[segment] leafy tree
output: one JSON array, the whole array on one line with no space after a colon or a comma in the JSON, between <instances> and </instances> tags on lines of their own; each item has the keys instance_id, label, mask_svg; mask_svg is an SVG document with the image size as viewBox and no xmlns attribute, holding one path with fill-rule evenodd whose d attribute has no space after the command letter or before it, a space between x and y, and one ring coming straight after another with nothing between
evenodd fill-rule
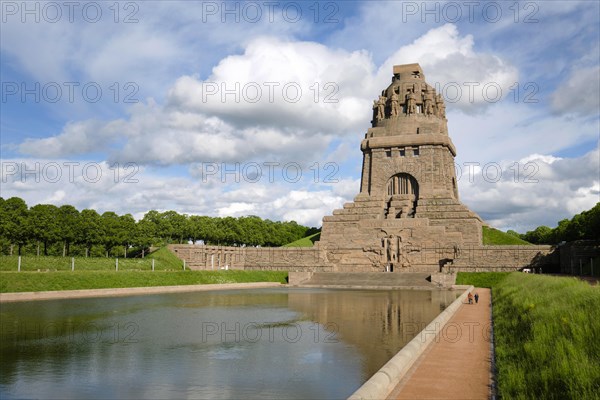
<instances>
[{"instance_id":1,"label":"leafy tree","mask_svg":"<svg viewBox=\"0 0 600 400\"><path fill-rule=\"evenodd\" d=\"M103 226L101 216L94 210L88 209L84 209L81 213L79 237L78 237L77 242L85 246L85 256L88 257L92 246L100 243L103 235Z\"/></svg>"},{"instance_id":2,"label":"leafy tree","mask_svg":"<svg viewBox=\"0 0 600 400\"><path fill-rule=\"evenodd\" d=\"M142 247L142 258L146 257L145 256L145 252L146 248L152 245L154 239L156 235L156 231L157 227L155 223L152 222L150 218L146 219L146 214L136 225L136 231L135 238L136 244Z\"/></svg>"},{"instance_id":3,"label":"leafy tree","mask_svg":"<svg viewBox=\"0 0 600 400\"><path fill-rule=\"evenodd\" d=\"M40 241L44 246L44 255L48 256L48 245L59 240L58 208L56 206L48 204L39 204L32 207L29 212L29 225L31 228L31 236L37 243L37 255L39 256Z\"/></svg>"},{"instance_id":4,"label":"leafy tree","mask_svg":"<svg viewBox=\"0 0 600 400\"><path fill-rule=\"evenodd\" d=\"M106 257L109 257L111 252L113 248L122 242L121 222L119 216L115 213L111 211L106 211L108 212L103 213L101 217L103 235L101 237L101 242L105 250Z\"/></svg>"},{"instance_id":5,"label":"leafy tree","mask_svg":"<svg viewBox=\"0 0 600 400\"><path fill-rule=\"evenodd\" d=\"M558 222L558 226L553 229L545 226L541 226L532 231L527 232L523 237L526 240L538 244L557 244L563 241L588 240L598 240L600 237L600 201L591 209L580 213L574 216L570 219L564 219Z\"/></svg>"},{"instance_id":6,"label":"leafy tree","mask_svg":"<svg viewBox=\"0 0 600 400\"><path fill-rule=\"evenodd\" d=\"M136 224L135 220L131 214L126 214L119 217L119 224L118 235L120 242L120 244L124 246L124 257L127 258L127 251L128 247L132 245L136 238Z\"/></svg>"},{"instance_id":7,"label":"leafy tree","mask_svg":"<svg viewBox=\"0 0 600 400\"><path fill-rule=\"evenodd\" d=\"M583 231L584 238L592 240L600 238L600 201L591 209L584 213L586 217L584 224Z\"/></svg>"},{"instance_id":8,"label":"leafy tree","mask_svg":"<svg viewBox=\"0 0 600 400\"><path fill-rule=\"evenodd\" d=\"M215 219L207 216L190 216L190 227L194 240L203 240L205 244L211 244L216 243L215 236L215 230L216 228Z\"/></svg>"},{"instance_id":9,"label":"leafy tree","mask_svg":"<svg viewBox=\"0 0 600 400\"><path fill-rule=\"evenodd\" d=\"M153 240L156 239L161 238L160 225L161 213L155 210L149 210L140 221L143 223L143 232L150 234Z\"/></svg>"},{"instance_id":10,"label":"leafy tree","mask_svg":"<svg viewBox=\"0 0 600 400\"><path fill-rule=\"evenodd\" d=\"M58 210L58 236L63 242L63 258L70 253L70 245L77 240L81 233L81 217L79 211L70 205L63 205Z\"/></svg>"},{"instance_id":11,"label":"leafy tree","mask_svg":"<svg viewBox=\"0 0 600 400\"><path fill-rule=\"evenodd\" d=\"M29 212L27 204L20 198L16 197L12 197L0 203L2 207L1 210L0 231L4 237L8 240L11 245L10 248L10 253L12 256L14 244L18 246L18 254L21 255L23 247L31 237L31 228L29 224L30 221L28 217Z\"/></svg>"},{"instance_id":12,"label":"leafy tree","mask_svg":"<svg viewBox=\"0 0 600 400\"><path fill-rule=\"evenodd\" d=\"M531 243L536 244L547 244L551 242L552 238L552 229L546 226L539 226L533 231L529 231L524 235L523 239Z\"/></svg>"},{"instance_id":13,"label":"leafy tree","mask_svg":"<svg viewBox=\"0 0 600 400\"><path fill-rule=\"evenodd\" d=\"M183 239L186 235L186 215L181 215L174 211L166 211L160 215L160 219L159 228L161 235L164 238L170 243L174 238L178 239L179 244L183 242Z\"/></svg>"}]
</instances>

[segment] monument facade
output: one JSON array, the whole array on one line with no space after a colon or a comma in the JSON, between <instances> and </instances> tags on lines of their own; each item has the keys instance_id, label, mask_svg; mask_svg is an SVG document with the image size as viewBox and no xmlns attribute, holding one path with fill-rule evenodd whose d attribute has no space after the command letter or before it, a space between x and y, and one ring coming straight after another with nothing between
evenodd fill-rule
<instances>
[{"instance_id":1,"label":"monument facade","mask_svg":"<svg viewBox=\"0 0 600 400\"><path fill-rule=\"evenodd\" d=\"M372 127L368 129L360 146L363 156L360 192L353 201L324 219L319 246L335 271L375 272L384 270L393 271L433 272L458 257L463 246L480 246L482 242L482 219L460 202L454 164L456 149L448 133L444 100L426 80L420 64L394 65L392 83L374 100Z\"/></svg>"},{"instance_id":2,"label":"monument facade","mask_svg":"<svg viewBox=\"0 0 600 400\"><path fill-rule=\"evenodd\" d=\"M513 271L527 267L541 268L546 265L558 264L557 254L552 246L482 246L482 219L460 202L454 165L456 149L448 133L444 100L427 81L419 64L395 65L391 84L377 96L373 104L372 127L368 129L361 144L363 158L360 192L353 200L324 218L320 239L312 248L268 248L174 245L168 247L192 269L210 269L286 270L290 272L290 282L308 281L317 272L414 272L418 274L386 275L385 282L404 279L407 286L411 275L431 275L431 282L447 285L452 283L434 281L444 272Z\"/></svg>"}]
</instances>

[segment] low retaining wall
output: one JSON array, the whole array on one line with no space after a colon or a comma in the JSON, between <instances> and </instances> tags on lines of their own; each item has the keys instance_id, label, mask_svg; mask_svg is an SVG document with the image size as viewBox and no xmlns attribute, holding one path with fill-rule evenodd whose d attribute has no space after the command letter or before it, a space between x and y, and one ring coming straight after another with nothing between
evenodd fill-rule
<instances>
[{"instance_id":1,"label":"low retaining wall","mask_svg":"<svg viewBox=\"0 0 600 400\"><path fill-rule=\"evenodd\" d=\"M81 290L48 291L34 292L4 293L0 294L0 303L39 300L48 300L78 298L113 297L139 295L146 295L166 293L174 293L219 290L246 289L252 289L272 287L281 287L282 284L275 282L253 282L249 283L212 284L146 287L124 288L91 289Z\"/></svg>"},{"instance_id":2,"label":"low retaining wall","mask_svg":"<svg viewBox=\"0 0 600 400\"><path fill-rule=\"evenodd\" d=\"M507 246L485 245L487 246L468 247L462 248L460 252L452 263L445 265L444 270L455 272L497 272L506 271L510 272L519 270L525 268L541 268L548 267L559 264L560 258L556 247L547 245L525 245L521 246L505 245Z\"/></svg>"},{"instance_id":3,"label":"low retaining wall","mask_svg":"<svg viewBox=\"0 0 600 400\"><path fill-rule=\"evenodd\" d=\"M288 284L291 286L295 286L299 285L308 281L312 278L313 274L313 272L306 272L290 271L288 274Z\"/></svg>"},{"instance_id":4,"label":"low retaining wall","mask_svg":"<svg viewBox=\"0 0 600 400\"><path fill-rule=\"evenodd\" d=\"M243 247L190 245L168 245L167 247L181 259L185 260L187 268L194 270L243 269L258 270L271 270L309 272L375 272L373 265L357 264L337 266L330 249L322 248L318 245L311 247ZM525 268L549 270L550 265L558 267L560 260L559 251L553 246L465 246L457 249L441 247L424 248L414 247L412 252L422 257L412 266L398 269L397 272L456 272L515 271ZM428 259L429 264L418 264Z\"/></svg>"},{"instance_id":5,"label":"low retaining wall","mask_svg":"<svg viewBox=\"0 0 600 400\"><path fill-rule=\"evenodd\" d=\"M473 290L474 286L457 286L456 288L466 289L464 293L458 297L455 301L440 314L423 330L405 346L390 360L366 382L356 391L349 398L349 400L370 399L385 399L395 388L414 363L423 353L439 334L444 326L456 312L460 307L467 297L469 292Z\"/></svg>"},{"instance_id":6,"label":"low retaining wall","mask_svg":"<svg viewBox=\"0 0 600 400\"><path fill-rule=\"evenodd\" d=\"M316 247L243 247L221 246L187 245L168 245L169 250L173 251L179 258L186 261L186 267L193 270L245 269L260 270L305 271L331 272L333 268L326 263L321 257L321 251Z\"/></svg>"}]
</instances>

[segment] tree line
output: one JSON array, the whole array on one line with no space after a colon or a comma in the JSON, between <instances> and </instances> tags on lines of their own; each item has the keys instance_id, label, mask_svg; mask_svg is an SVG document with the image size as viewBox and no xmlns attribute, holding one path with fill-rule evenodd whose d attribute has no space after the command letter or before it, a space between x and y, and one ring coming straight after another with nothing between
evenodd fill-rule
<instances>
[{"instance_id":1,"label":"tree line","mask_svg":"<svg viewBox=\"0 0 600 400\"><path fill-rule=\"evenodd\" d=\"M564 219L558 222L558 226L554 228L546 226L540 226L535 229L524 234L520 234L514 231L508 231L507 233L520 237L522 239L534 244L556 244L578 240L600 240L600 202L589 210L581 212L570 219Z\"/></svg>"},{"instance_id":2,"label":"tree line","mask_svg":"<svg viewBox=\"0 0 600 400\"><path fill-rule=\"evenodd\" d=\"M148 211L141 220L136 221L131 214L119 215L111 211L100 214L91 208L79 211L71 205L58 206L47 204L39 204L29 207L24 200L18 197L13 197L5 200L0 196L0 246L3 254L21 254L68 256L72 255L85 256L144 256L147 248L154 245L162 245L172 243L203 242L210 245L245 246L281 246L318 231L298 224L294 221L286 222L273 221L255 216L235 217L215 217L180 214L175 211L160 212L155 210Z\"/></svg>"}]
</instances>

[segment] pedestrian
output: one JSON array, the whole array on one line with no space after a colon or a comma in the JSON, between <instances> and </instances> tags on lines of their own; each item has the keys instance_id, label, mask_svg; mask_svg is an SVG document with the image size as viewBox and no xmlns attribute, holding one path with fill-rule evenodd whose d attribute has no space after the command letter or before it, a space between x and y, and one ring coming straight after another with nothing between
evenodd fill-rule
<instances>
[{"instance_id":1,"label":"pedestrian","mask_svg":"<svg viewBox=\"0 0 600 400\"><path fill-rule=\"evenodd\" d=\"M468 298L468 303L471 304L473 303L473 294L470 292L469 291Z\"/></svg>"},{"instance_id":2,"label":"pedestrian","mask_svg":"<svg viewBox=\"0 0 600 400\"><path fill-rule=\"evenodd\" d=\"M478 303L479 295L478 293L475 293L474 297L476 305Z\"/></svg>"}]
</instances>

